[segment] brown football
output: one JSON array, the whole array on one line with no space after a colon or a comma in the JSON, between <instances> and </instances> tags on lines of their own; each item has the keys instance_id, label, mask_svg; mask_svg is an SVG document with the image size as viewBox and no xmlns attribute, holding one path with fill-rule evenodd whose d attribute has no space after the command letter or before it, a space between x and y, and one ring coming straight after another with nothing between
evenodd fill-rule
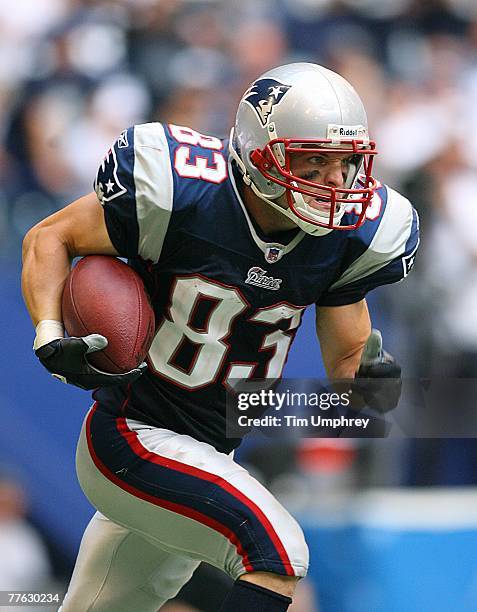
<instances>
[{"instance_id":1,"label":"brown football","mask_svg":"<svg viewBox=\"0 0 477 612\"><path fill-rule=\"evenodd\" d=\"M144 360L154 337L155 325L154 313L142 280L134 270L118 258L100 255L91 255L82 258L71 271L64 288L62 299L62 313L65 330L69 336L83 336L93 333L101 334L107 338L109 344L104 350L88 355L88 359L93 366L103 371L111 373L124 373L136 367Z\"/></svg>"}]
</instances>

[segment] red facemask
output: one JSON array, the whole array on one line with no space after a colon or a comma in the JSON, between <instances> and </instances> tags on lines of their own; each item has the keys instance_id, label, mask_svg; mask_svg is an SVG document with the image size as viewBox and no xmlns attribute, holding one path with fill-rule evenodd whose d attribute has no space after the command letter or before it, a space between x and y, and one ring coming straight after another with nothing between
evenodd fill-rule
<instances>
[{"instance_id":1,"label":"red facemask","mask_svg":"<svg viewBox=\"0 0 477 612\"><path fill-rule=\"evenodd\" d=\"M367 209L377 188L377 182L372 176L373 159L377 153L374 141L353 140L346 143L347 147L334 147L332 139L283 139L277 138L268 142L263 149L257 149L251 153L250 160L266 179L285 187L288 205L291 211L299 218L314 225L330 229L345 230L351 230L360 227L364 222ZM315 153L320 155L339 154L358 155L362 157L362 173L357 181L354 175L352 182L356 187L332 187L313 181L298 177L291 172L291 165L292 155L302 154L305 146L306 152L311 154ZM320 220L307 215L305 210L299 209L293 196L293 191L314 198L319 194L319 200L326 204L327 209L326 216ZM335 222L335 216L341 206L360 205L356 207L359 212L355 223L346 225L340 225ZM281 164L278 157L283 158Z\"/></svg>"}]
</instances>

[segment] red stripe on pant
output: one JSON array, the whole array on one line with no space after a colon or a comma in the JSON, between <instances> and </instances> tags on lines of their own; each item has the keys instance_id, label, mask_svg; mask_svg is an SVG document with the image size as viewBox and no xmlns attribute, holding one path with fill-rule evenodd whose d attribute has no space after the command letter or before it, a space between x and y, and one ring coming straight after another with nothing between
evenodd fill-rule
<instances>
[{"instance_id":1,"label":"red stripe on pant","mask_svg":"<svg viewBox=\"0 0 477 612\"><path fill-rule=\"evenodd\" d=\"M198 478L215 484L235 497L249 509L256 517L262 525L273 544L288 575L293 577L295 574L287 553L278 535L275 531L272 525L263 512L256 504L235 487L219 476L169 458L163 457L150 451L143 446L138 438L137 433L128 428L125 418L120 417L116 419L118 430L127 442L134 453L145 460Z\"/></svg>"},{"instance_id":2,"label":"red stripe on pant","mask_svg":"<svg viewBox=\"0 0 477 612\"><path fill-rule=\"evenodd\" d=\"M254 570L246 552L235 533L231 531L228 527L202 513L180 504L174 503L146 493L123 481L110 471L97 455L92 444L90 426L91 420L97 405L95 404L87 419L86 426L87 441L89 452L94 463L100 472L109 480L125 491L143 500L186 517L193 519L207 526L226 537L236 548L238 555L242 557L244 567L248 573Z\"/></svg>"}]
</instances>

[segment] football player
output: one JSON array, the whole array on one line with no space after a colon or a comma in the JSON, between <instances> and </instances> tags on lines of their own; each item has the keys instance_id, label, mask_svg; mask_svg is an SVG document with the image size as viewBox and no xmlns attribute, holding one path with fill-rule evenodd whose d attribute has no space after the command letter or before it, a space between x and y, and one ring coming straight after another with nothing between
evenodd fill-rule
<instances>
[{"instance_id":1,"label":"football player","mask_svg":"<svg viewBox=\"0 0 477 612\"><path fill-rule=\"evenodd\" d=\"M299 63L277 67L258 78L240 99L235 125L228 140L198 133L189 127L151 123L124 130L97 171L95 190L35 226L25 237L23 284L25 300L36 329L34 347L41 364L67 382L94 391L95 403L85 419L77 450L77 472L83 490L97 511L84 535L62 612L154 612L177 593L202 559L225 571L236 581L221 610L276 612L288 609L297 579L306 575L309 554L300 526L269 492L232 458L239 440L225 437L225 393L231 379L279 378L306 306L316 304L316 329L329 378L395 377L394 393L379 394L379 388L369 387L368 403L386 411L398 402L400 369L382 349L379 334L372 334L365 295L376 286L401 280L411 268L418 243L418 218L408 199L373 178L374 141L370 140L365 111L357 93L341 76L315 64ZM142 276L153 302L158 328L145 365L119 376L101 372L89 365L87 353L105 348L107 340L100 336L64 339L60 299L72 258L89 254L121 255Z\"/></svg>"}]
</instances>

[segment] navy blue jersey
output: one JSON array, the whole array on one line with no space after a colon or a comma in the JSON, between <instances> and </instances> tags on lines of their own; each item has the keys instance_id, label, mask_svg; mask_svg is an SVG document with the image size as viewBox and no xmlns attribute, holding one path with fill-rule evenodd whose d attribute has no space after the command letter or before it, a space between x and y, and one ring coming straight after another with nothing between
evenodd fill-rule
<instances>
[{"instance_id":1,"label":"navy blue jersey","mask_svg":"<svg viewBox=\"0 0 477 612\"><path fill-rule=\"evenodd\" d=\"M410 271L418 244L418 218L409 201L389 187L381 186L369 208L365 224L355 231L334 231L322 237L313 237L297 229L286 234L285 244L272 241L257 230L241 199L227 151L227 143L187 128L153 123L132 127L121 134L98 171L94 187L104 208L106 225L113 245L141 275L150 294L156 317L157 332L148 356L149 371L130 387L102 388L94 395L106 409L207 442L226 453L239 444L239 440L225 440L225 392L230 380L241 378L280 378L292 342L307 305L336 306L357 302L376 286L401 280ZM342 223L354 222L356 211L348 211Z\"/></svg>"}]
</instances>

